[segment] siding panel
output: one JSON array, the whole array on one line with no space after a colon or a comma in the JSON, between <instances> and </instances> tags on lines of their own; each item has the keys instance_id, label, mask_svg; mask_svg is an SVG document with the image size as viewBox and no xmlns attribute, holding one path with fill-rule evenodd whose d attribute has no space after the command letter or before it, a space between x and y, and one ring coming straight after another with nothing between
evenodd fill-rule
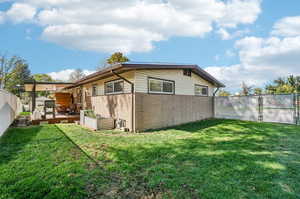
<instances>
[{"instance_id":1,"label":"siding panel","mask_svg":"<svg viewBox=\"0 0 300 199\"><path fill-rule=\"evenodd\" d=\"M100 80L99 80L89 84L86 84L84 87L88 88L91 94L92 85L96 84L97 86L97 95L103 95L105 94L104 90L105 86L105 82L115 80L120 79L119 77L115 76L104 79ZM132 82L134 82L134 71L129 71L131 72L127 72L120 74L120 75L125 78ZM124 81L124 93L130 93L131 91L131 85L128 83Z\"/></svg>"},{"instance_id":2,"label":"siding panel","mask_svg":"<svg viewBox=\"0 0 300 199\"><path fill-rule=\"evenodd\" d=\"M159 69L161 70L136 70L135 75L135 91L137 92L144 93L148 93L148 83L147 78L150 77L160 78L175 81L175 94L178 95L195 95L194 89L194 85L197 84L204 85L209 87L209 96L212 96L214 87L212 84L201 78L197 75L193 73L191 77L185 76L183 74L183 70L181 69L168 70L164 69Z\"/></svg>"}]
</instances>

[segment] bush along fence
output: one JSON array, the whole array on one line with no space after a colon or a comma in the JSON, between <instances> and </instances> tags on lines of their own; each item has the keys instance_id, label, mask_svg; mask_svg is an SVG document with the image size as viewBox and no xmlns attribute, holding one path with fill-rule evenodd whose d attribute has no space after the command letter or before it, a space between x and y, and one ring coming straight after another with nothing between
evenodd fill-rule
<instances>
[{"instance_id":1,"label":"bush along fence","mask_svg":"<svg viewBox=\"0 0 300 199\"><path fill-rule=\"evenodd\" d=\"M0 135L1 137L6 130L13 122L22 110L22 104L19 98L16 96L4 90L0 90Z\"/></svg>"},{"instance_id":2,"label":"bush along fence","mask_svg":"<svg viewBox=\"0 0 300 199\"><path fill-rule=\"evenodd\" d=\"M295 124L300 125L300 94L276 94L272 95L257 95L245 96L215 97L215 105L214 109L216 118L235 119L245 120L250 121L254 121L269 122L280 123Z\"/></svg>"}]
</instances>

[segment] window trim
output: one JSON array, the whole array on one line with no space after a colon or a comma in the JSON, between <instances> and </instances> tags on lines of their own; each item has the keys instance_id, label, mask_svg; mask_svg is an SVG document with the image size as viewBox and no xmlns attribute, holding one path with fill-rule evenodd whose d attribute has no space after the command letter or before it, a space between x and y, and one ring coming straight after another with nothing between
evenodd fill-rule
<instances>
[{"instance_id":1,"label":"window trim","mask_svg":"<svg viewBox=\"0 0 300 199\"><path fill-rule=\"evenodd\" d=\"M148 79L147 83L148 87L148 94L152 94L167 95L175 95L175 82L174 80L162 79L163 78L149 77L148 75L147 81ZM160 91L162 92L156 91L150 91L150 81L151 79L155 80L159 80L163 82L165 81L166 82L172 83L173 87L172 85L172 92L166 92Z\"/></svg>"},{"instance_id":2,"label":"window trim","mask_svg":"<svg viewBox=\"0 0 300 199\"><path fill-rule=\"evenodd\" d=\"M120 77L119 79L112 80L104 82L104 94L107 95L108 95L123 94L124 92L125 87L124 84L124 79L123 81ZM109 83L113 83L113 91L114 89L114 83L115 83L117 82L122 82L122 91L118 92L114 92L114 91L110 93L107 93L106 90L106 84Z\"/></svg>"},{"instance_id":3,"label":"window trim","mask_svg":"<svg viewBox=\"0 0 300 199\"><path fill-rule=\"evenodd\" d=\"M205 85L198 84L194 84L194 92L195 96L197 96L208 97L209 95L209 87ZM198 86L203 87L207 89L207 94L206 95L198 94L196 92L196 87Z\"/></svg>"}]
</instances>

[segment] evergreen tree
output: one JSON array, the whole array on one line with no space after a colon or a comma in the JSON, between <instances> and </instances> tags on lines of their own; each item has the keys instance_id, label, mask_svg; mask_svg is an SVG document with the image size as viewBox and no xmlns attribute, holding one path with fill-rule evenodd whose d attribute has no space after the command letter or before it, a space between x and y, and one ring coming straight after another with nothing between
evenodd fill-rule
<instances>
[{"instance_id":1,"label":"evergreen tree","mask_svg":"<svg viewBox=\"0 0 300 199\"><path fill-rule=\"evenodd\" d=\"M120 63L127 62L129 61L129 57L128 59L127 57L122 54L124 53L118 52L117 52L113 54L107 59L107 63L110 64Z\"/></svg>"}]
</instances>

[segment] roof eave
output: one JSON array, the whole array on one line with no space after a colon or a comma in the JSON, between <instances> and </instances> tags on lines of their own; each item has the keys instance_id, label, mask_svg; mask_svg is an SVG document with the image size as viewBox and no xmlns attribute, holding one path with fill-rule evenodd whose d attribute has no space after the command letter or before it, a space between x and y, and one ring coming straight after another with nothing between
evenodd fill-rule
<instances>
[{"instance_id":1,"label":"roof eave","mask_svg":"<svg viewBox=\"0 0 300 199\"><path fill-rule=\"evenodd\" d=\"M124 63L120 63L113 65L103 69L103 70L99 71L87 76L86 77L79 80L72 85L64 89L69 89L74 88L80 86L84 84L90 83L90 82L99 80L102 77L96 78L98 76L103 76L102 78L103 78L111 73L111 71L116 70L122 69L122 71L138 69L183 69L185 68L194 70L194 72L203 78L217 87L225 87L225 85L219 81L207 72L201 68L197 65L175 65L169 64L171 65L155 64L147 64L139 65L141 64Z\"/></svg>"}]
</instances>

